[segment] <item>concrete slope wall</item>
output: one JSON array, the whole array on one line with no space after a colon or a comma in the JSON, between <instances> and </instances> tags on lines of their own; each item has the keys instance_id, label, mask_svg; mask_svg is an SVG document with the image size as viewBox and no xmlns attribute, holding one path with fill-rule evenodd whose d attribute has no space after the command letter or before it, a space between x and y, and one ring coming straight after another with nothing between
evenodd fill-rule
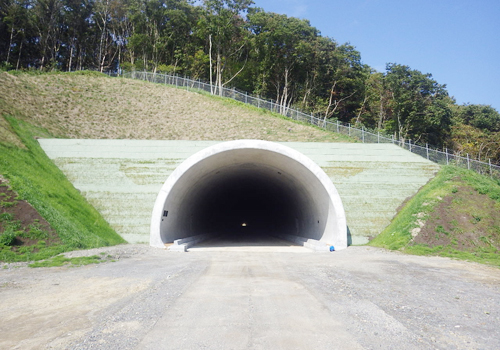
<instances>
[{"instance_id":1,"label":"concrete slope wall","mask_svg":"<svg viewBox=\"0 0 500 350\"><path fill-rule=\"evenodd\" d=\"M153 141L131 140L76 140L43 139L38 140L45 151L84 195L102 214L120 235L130 242L148 242L151 213L157 195L162 185L175 168L188 157L207 147L219 143L215 141ZM433 177L439 166L392 144L305 143L285 142L283 144L300 152L312 159L326 172L336 187L342 199L353 244L363 244L383 230L394 216L399 205Z\"/></svg>"}]
</instances>

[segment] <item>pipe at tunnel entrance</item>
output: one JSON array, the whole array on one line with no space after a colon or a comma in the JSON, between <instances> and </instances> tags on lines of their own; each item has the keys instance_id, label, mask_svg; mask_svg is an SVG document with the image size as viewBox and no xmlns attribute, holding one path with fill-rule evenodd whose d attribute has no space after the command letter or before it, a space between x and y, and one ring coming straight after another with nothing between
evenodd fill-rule
<instances>
[{"instance_id":1,"label":"pipe at tunnel entrance","mask_svg":"<svg viewBox=\"0 0 500 350\"><path fill-rule=\"evenodd\" d=\"M310 159L294 149L272 142L257 140L239 140L225 142L209 147L191 156L176 168L163 185L156 199L151 219L150 238L150 246L165 248L165 244L180 239L202 235L244 235L249 236L266 234L282 237L297 237L303 240L315 240L339 249L347 248L347 230L345 214L341 199L333 183L320 167Z\"/></svg>"}]
</instances>

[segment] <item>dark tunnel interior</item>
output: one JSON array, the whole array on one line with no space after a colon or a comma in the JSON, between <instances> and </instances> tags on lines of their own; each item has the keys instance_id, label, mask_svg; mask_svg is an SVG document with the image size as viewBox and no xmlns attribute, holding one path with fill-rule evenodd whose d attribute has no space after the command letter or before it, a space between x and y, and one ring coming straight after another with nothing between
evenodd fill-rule
<instances>
[{"instance_id":1,"label":"dark tunnel interior","mask_svg":"<svg viewBox=\"0 0 500 350\"><path fill-rule=\"evenodd\" d=\"M306 236L320 230L320 222L316 202L302 183L283 170L267 165L247 163L219 168L213 171L189 186L182 195L173 209L169 209L169 215L167 219L172 221L172 229L182 237L188 237L203 234L210 234L214 236L246 241L261 240L281 234Z\"/></svg>"},{"instance_id":2,"label":"dark tunnel interior","mask_svg":"<svg viewBox=\"0 0 500 350\"><path fill-rule=\"evenodd\" d=\"M302 213L297 196L291 191L287 191L286 186L276 176L274 181L269 181L269 177L251 172L240 172L215 181L202 190L195 203L192 212L196 220L193 221L193 232L203 232L248 239L278 232L297 233L297 223L301 221Z\"/></svg>"}]
</instances>

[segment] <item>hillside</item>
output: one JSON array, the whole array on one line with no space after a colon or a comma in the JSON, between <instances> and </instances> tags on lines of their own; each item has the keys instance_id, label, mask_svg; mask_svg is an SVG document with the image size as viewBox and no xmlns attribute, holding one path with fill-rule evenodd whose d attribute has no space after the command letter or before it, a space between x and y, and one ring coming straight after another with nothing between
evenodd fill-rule
<instances>
[{"instance_id":1,"label":"hillside","mask_svg":"<svg viewBox=\"0 0 500 350\"><path fill-rule=\"evenodd\" d=\"M130 79L110 78L102 74L92 72L74 73L60 73L33 75L20 73L13 75L5 72L0 74L0 114L9 114L45 129L54 137L96 139L158 139L181 140L214 140L259 139L271 141L339 142L352 141L347 137L288 120L276 114L245 106L238 102Z\"/></svg>"},{"instance_id":2,"label":"hillside","mask_svg":"<svg viewBox=\"0 0 500 350\"><path fill-rule=\"evenodd\" d=\"M444 166L434 179L421 189L417 195L407 201L387 228L370 243L372 245L419 255L438 255L487 263L500 266L500 185L497 181L470 171L450 166Z\"/></svg>"}]
</instances>

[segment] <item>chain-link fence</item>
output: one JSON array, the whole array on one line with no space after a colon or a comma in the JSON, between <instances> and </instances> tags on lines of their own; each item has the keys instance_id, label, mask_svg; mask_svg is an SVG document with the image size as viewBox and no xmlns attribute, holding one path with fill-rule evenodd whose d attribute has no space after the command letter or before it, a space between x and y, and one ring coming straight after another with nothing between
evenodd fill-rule
<instances>
[{"instance_id":1,"label":"chain-link fence","mask_svg":"<svg viewBox=\"0 0 500 350\"><path fill-rule=\"evenodd\" d=\"M332 122L316 115L304 113L296 109L285 107L270 100L266 100L256 96L249 95L248 93L223 87L220 89L216 86L201 81L175 75L132 71L134 72L111 73L107 73L111 76L118 76L174 86L192 91L204 91L216 95L233 99L260 108L281 114L295 120L311 124L327 130L332 131L354 137L365 143L390 143L395 144L436 163L446 165L450 164L476 171L481 174L488 175L500 179L500 166L469 158L469 156L464 157L453 153L449 153L448 150L439 150L427 145L425 146L413 143L409 140L402 141L394 138L393 136L367 129L354 127L348 124L337 121Z\"/></svg>"}]
</instances>

